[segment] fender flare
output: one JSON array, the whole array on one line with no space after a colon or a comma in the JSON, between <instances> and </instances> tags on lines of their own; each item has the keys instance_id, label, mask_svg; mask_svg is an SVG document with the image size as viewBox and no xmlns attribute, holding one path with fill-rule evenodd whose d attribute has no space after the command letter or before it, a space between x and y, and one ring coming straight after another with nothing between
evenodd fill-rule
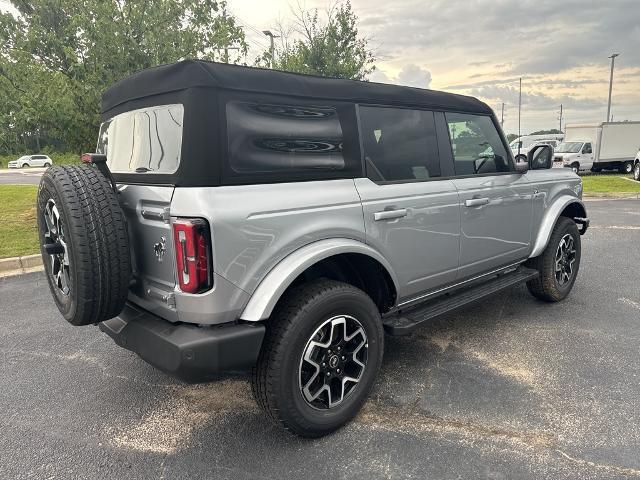
<instances>
[{"instance_id":1,"label":"fender flare","mask_svg":"<svg viewBox=\"0 0 640 480\"><path fill-rule=\"evenodd\" d=\"M529 257L530 258L536 257L542 253L546 247L554 227L563 210L570 204L575 203L579 205L585 213L586 209L583 202L579 199L570 195L562 195L556 199L549 209L548 208L541 223L533 249Z\"/></svg>"},{"instance_id":2,"label":"fender flare","mask_svg":"<svg viewBox=\"0 0 640 480\"><path fill-rule=\"evenodd\" d=\"M389 263L381 254L371 247L361 242L345 238L334 238L314 242L291 253L277 264L264 278L253 293L239 318L245 321L258 321L267 319L271 314L276 304L286 290L296 278L308 268L322 260L339 254L352 253L367 255L380 263L388 272L394 284L396 291L398 291L398 281Z\"/></svg>"}]
</instances>

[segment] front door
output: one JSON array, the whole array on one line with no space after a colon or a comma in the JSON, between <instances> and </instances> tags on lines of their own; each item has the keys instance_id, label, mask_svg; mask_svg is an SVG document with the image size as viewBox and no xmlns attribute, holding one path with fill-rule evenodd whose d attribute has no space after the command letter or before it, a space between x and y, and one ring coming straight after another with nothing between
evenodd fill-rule
<instances>
[{"instance_id":1,"label":"front door","mask_svg":"<svg viewBox=\"0 0 640 480\"><path fill-rule=\"evenodd\" d=\"M580 155L580 169L590 169L593 165L593 150L592 145L589 141L583 145Z\"/></svg>"},{"instance_id":2,"label":"front door","mask_svg":"<svg viewBox=\"0 0 640 480\"><path fill-rule=\"evenodd\" d=\"M511 158L491 116L453 113L446 113L444 117L448 128L455 175L453 182L458 191L460 201L461 233L460 262L457 279L464 280L525 259L530 251L533 189L526 175L515 173Z\"/></svg>"},{"instance_id":3,"label":"front door","mask_svg":"<svg viewBox=\"0 0 640 480\"><path fill-rule=\"evenodd\" d=\"M398 299L400 303L427 291L454 281L457 273L459 250L460 215L458 197L455 185L451 180L442 179L435 133L433 112L409 109L359 106L360 127L363 152L368 178L356 179L355 184L362 201L367 242L388 259L398 277L399 285Z\"/></svg>"}]
</instances>

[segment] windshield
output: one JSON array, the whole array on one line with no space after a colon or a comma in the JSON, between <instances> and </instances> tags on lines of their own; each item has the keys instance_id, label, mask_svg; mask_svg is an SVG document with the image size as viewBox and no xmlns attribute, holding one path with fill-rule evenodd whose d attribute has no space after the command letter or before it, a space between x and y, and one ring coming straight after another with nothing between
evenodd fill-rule
<instances>
[{"instance_id":1,"label":"windshield","mask_svg":"<svg viewBox=\"0 0 640 480\"><path fill-rule=\"evenodd\" d=\"M556 153L575 153L579 152L583 144L582 142L563 142L555 149Z\"/></svg>"},{"instance_id":2,"label":"windshield","mask_svg":"<svg viewBox=\"0 0 640 480\"><path fill-rule=\"evenodd\" d=\"M163 173L174 173L178 168L180 161L184 110L182 105L174 104L141 109L123 113L106 121L101 125L96 152L107 155L107 164L112 172L121 173L135 172L140 173L150 172Z\"/></svg>"}]
</instances>

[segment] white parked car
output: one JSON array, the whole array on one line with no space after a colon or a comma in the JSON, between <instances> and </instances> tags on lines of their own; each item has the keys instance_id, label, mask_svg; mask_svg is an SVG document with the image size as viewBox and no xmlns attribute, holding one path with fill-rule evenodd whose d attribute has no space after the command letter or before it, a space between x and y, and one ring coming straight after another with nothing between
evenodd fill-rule
<instances>
[{"instance_id":1,"label":"white parked car","mask_svg":"<svg viewBox=\"0 0 640 480\"><path fill-rule=\"evenodd\" d=\"M640 181L640 150L639 150L634 160L634 165L633 176L636 181Z\"/></svg>"},{"instance_id":2,"label":"white parked car","mask_svg":"<svg viewBox=\"0 0 640 480\"><path fill-rule=\"evenodd\" d=\"M8 164L8 168L16 168L39 167L49 167L54 163L48 156L44 155L27 155L21 157L17 160L11 161Z\"/></svg>"},{"instance_id":3,"label":"white parked car","mask_svg":"<svg viewBox=\"0 0 640 480\"><path fill-rule=\"evenodd\" d=\"M537 135L529 135L518 137L510 143L510 147L514 156L517 161L525 161L529 150L533 149L536 146L543 144L547 144L555 148L563 140L564 134L541 134Z\"/></svg>"}]
</instances>

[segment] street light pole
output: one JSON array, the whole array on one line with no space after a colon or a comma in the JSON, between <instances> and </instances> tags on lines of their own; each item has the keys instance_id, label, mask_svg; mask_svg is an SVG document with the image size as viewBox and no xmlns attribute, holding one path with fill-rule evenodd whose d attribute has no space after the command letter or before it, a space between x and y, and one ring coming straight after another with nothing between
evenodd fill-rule
<instances>
[{"instance_id":1,"label":"street light pole","mask_svg":"<svg viewBox=\"0 0 640 480\"><path fill-rule=\"evenodd\" d=\"M262 32L262 33L269 37L270 37L270 67L273 68L274 62L275 48L274 43L274 39L279 37L278 35L274 35L270 30L266 30Z\"/></svg>"},{"instance_id":2,"label":"street light pole","mask_svg":"<svg viewBox=\"0 0 640 480\"><path fill-rule=\"evenodd\" d=\"M609 90L608 99L607 114L606 121L609 122L610 120L611 103L612 93L612 86L615 58L620 55L617 53L613 53L612 55L607 58L611 58L611 66L610 75Z\"/></svg>"}]
</instances>

